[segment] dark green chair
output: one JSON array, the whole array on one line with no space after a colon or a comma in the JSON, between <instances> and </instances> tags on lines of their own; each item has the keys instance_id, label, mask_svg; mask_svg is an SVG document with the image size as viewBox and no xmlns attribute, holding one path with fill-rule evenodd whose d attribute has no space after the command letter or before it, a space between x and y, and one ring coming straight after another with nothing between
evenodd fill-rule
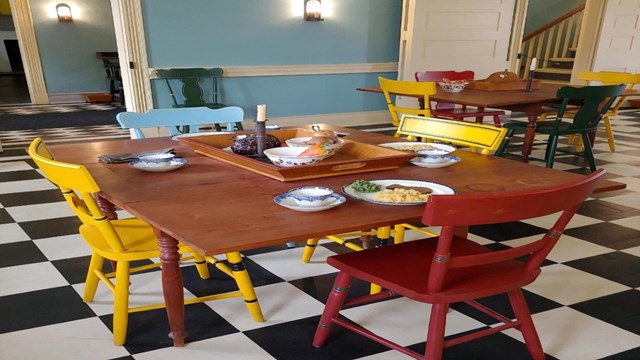
<instances>
[{"instance_id":1,"label":"dark green chair","mask_svg":"<svg viewBox=\"0 0 640 360\"><path fill-rule=\"evenodd\" d=\"M169 69L155 70L155 75L157 79L163 79L168 87L174 108L197 107L207 107L211 109L217 109L227 106L219 102L218 97L219 94L218 81L223 75L223 68L185 68L183 69ZM203 83L211 81L211 101L208 101ZM243 130L242 123L239 122L235 123L237 130ZM219 124L215 124L216 131L222 130ZM182 97L175 96L180 93Z\"/></svg>"},{"instance_id":2,"label":"dark green chair","mask_svg":"<svg viewBox=\"0 0 640 360\"><path fill-rule=\"evenodd\" d=\"M548 134L547 146L545 156L546 167L552 169L557 149L558 140L559 136L576 135L581 136L584 143L584 152L573 154L584 156L592 172L596 170L596 166L591 144L590 138L595 132L600 121L615 101L623 92L626 86L624 83L619 85L574 87L568 86L560 88L557 93L557 97L561 99L561 104L555 120L549 120L537 123L536 133ZM516 121L503 124L507 131L506 140L495 154L500 156L504 151L514 133L519 130L525 132L528 122ZM564 113L570 103L581 103L573 118L564 118Z\"/></svg>"}]
</instances>

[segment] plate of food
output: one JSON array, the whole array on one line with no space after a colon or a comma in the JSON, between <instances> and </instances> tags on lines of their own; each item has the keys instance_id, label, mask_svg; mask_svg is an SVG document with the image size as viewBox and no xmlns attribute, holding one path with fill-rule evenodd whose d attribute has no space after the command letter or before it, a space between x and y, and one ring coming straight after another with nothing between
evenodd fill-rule
<instances>
[{"instance_id":1,"label":"plate of food","mask_svg":"<svg viewBox=\"0 0 640 360\"><path fill-rule=\"evenodd\" d=\"M384 179L380 180L357 180L349 184L342 187L342 191L348 196L356 199L378 204L389 205L421 205L426 203L431 195L450 194L454 194L457 192L452 188L441 184L430 182L413 180L391 179Z\"/></svg>"}]
</instances>

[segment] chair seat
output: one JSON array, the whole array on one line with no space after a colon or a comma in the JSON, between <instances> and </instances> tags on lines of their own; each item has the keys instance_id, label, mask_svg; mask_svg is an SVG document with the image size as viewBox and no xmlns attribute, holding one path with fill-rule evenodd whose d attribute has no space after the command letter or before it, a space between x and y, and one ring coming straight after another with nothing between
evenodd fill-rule
<instances>
[{"instance_id":1,"label":"chair seat","mask_svg":"<svg viewBox=\"0 0 640 360\"><path fill-rule=\"evenodd\" d=\"M465 109L461 108L454 108L450 109L432 109L432 115L435 116L457 118L473 117L494 116L500 116L506 113L503 111L497 110L481 111L476 108L469 108Z\"/></svg>"},{"instance_id":2,"label":"chair seat","mask_svg":"<svg viewBox=\"0 0 640 360\"><path fill-rule=\"evenodd\" d=\"M103 257L110 260L127 261L141 260L159 256L159 249L156 235L155 235L151 226L138 219L111 220L114 229L122 240L123 244L127 250L125 252L115 253L97 227L82 224L80 227L80 232L92 249ZM179 251L181 253L191 252L192 250L186 246L180 244Z\"/></svg>"},{"instance_id":3,"label":"chair seat","mask_svg":"<svg viewBox=\"0 0 640 360\"><path fill-rule=\"evenodd\" d=\"M539 270L526 272L525 263L515 260L488 265L469 268L449 269L444 288L446 292L430 293L427 289L429 271L439 238L429 238L383 247L329 257L326 263L365 281L375 283L387 289L414 300L430 303L446 303L464 301L491 295L519 288L534 281L539 274ZM490 253L491 251L483 246L463 238L455 237L451 249L451 257L457 257L475 254Z\"/></svg>"}]
</instances>

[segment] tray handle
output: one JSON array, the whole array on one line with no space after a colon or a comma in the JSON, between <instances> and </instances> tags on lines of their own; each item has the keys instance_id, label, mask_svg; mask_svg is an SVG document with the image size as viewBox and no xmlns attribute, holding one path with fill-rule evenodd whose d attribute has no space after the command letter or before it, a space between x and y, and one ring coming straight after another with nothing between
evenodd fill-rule
<instances>
[{"instance_id":1,"label":"tray handle","mask_svg":"<svg viewBox=\"0 0 640 360\"><path fill-rule=\"evenodd\" d=\"M359 163L342 164L334 166L330 169L333 171L343 171L347 170L358 169L366 166L368 164L365 162L357 162Z\"/></svg>"}]
</instances>

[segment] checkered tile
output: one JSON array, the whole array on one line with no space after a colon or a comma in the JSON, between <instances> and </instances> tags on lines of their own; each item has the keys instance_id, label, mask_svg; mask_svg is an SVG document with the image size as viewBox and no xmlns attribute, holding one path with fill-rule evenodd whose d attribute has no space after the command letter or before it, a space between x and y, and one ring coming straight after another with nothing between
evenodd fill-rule
<instances>
[{"instance_id":1,"label":"checkered tile","mask_svg":"<svg viewBox=\"0 0 640 360\"><path fill-rule=\"evenodd\" d=\"M129 137L127 132L113 126L96 127L4 132L1 138L5 150L0 156L0 320L0 359L192 359L215 358L242 359L401 359L401 355L350 332L336 328L325 347L314 349L311 340L336 272L324 262L326 257L346 250L332 242L322 243L310 264L300 263L303 239L296 248L273 247L245 252L246 262L266 317L265 323L254 323L236 298L187 306L186 323L189 344L183 348L173 348L167 336L168 326L164 309L130 315L127 343L123 348L111 345L112 295L100 284L94 303L86 304L80 299L90 254L77 232L78 221L69 210L58 191L36 171L23 149L34 136L42 136L49 142L57 142ZM612 154L601 137L595 147L598 166L608 169L607 178L627 183L627 190L593 195L569 224L565 234L546 262L541 277L524 290L548 359L640 359L640 168L640 112L630 110L612 120L618 150ZM397 298L383 302L356 307L344 312L345 316L415 350L423 350L429 306ZM527 359L528 355L518 333L510 331L445 350L444 359ZM550 216L497 226L483 226L470 228L472 238L490 247L506 247L542 234L551 223ZM478 328L494 325L495 321L461 303L448 315L447 334L452 336ZM131 281L131 303L162 301L160 272L156 270L133 275ZM200 280L192 266L182 268L186 297L232 290L234 285L227 277L215 276L208 280ZM565 171L583 172L581 160L564 156L558 158L556 167ZM508 310L508 302L502 295L483 300L487 305ZM351 291L354 295L366 293L368 284L356 283ZM540 158L545 145L535 145L534 154ZM373 126L369 131L388 132L393 130Z\"/></svg>"}]
</instances>

